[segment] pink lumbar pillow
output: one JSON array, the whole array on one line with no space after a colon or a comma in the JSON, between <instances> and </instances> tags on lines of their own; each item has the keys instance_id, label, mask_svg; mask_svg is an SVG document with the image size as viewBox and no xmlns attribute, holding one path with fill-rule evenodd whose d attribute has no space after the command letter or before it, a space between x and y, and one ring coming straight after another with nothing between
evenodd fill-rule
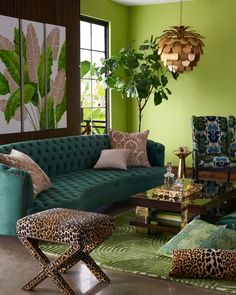
<instances>
[{"instance_id":1,"label":"pink lumbar pillow","mask_svg":"<svg viewBox=\"0 0 236 295\"><path fill-rule=\"evenodd\" d=\"M107 149L102 151L99 159L94 167L94 168L99 169L114 169L127 170L127 166L128 158L130 154L131 151L128 149Z\"/></svg>"}]
</instances>

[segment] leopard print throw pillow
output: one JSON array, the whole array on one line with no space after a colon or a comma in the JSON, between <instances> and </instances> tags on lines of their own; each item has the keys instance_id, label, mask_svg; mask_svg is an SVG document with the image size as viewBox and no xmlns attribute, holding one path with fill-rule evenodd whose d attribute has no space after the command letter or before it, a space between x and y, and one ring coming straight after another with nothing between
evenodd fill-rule
<instances>
[{"instance_id":1,"label":"leopard print throw pillow","mask_svg":"<svg viewBox=\"0 0 236 295\"><path fill-rule=\"evenodd\" d=\"M173 255L172 262L169 275L173 277L189 277L210 278L230 280L236 281L236 250L209 249L177 249L173 251Z\"/></svg>"}]
</instances>

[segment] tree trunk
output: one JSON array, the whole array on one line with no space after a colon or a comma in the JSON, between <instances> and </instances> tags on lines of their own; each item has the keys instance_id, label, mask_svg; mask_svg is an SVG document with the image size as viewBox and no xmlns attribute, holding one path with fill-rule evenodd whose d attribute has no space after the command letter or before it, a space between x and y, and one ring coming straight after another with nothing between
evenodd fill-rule
<instances>
[{"instance_id":1,"label":"tree trunk","mask_svg":"<svg viewBox=\"0 0 236 295\"><path fill-rule=\"evenodd\" d=\"M138 131L141 132L141 128L142 118L142 113L141 104L139 104L138 109L139 114L138 117Z\"/></svg>"}]
</instances>

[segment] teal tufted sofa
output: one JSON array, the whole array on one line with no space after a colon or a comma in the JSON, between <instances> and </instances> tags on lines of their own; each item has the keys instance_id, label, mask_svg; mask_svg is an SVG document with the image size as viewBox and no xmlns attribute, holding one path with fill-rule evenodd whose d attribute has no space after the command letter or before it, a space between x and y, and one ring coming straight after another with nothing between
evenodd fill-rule
<instances>
[{"instance_id":1,"label":"teal tufted sofa","mask_svg":"<svg viewBox=\"0 0 236 295\"><path fill-rule=\"evenodd\" d=\"M50 189L39 194L37 198L33 200L32 191L32 184L30 175L24 171L0 164L0 234L5 235L15 235L16 221L26 215L36 212L57 207L78 209L92 211L102 206L126 199L131 195L141 192L163 183L164 163L164 145L148 140L147 145L147 151L149 160L152 167L148 168L138 167L129 168L127 171L109 170L95 170L93 167L100 156L101 150L110 148L110 143L108 135L97 135L79 136L74 136L14 143L0 146L0 153L9 153L13 148L25 153L31 157L47 174L51 178L52 186Z\"/></svg>"}]
</instances>

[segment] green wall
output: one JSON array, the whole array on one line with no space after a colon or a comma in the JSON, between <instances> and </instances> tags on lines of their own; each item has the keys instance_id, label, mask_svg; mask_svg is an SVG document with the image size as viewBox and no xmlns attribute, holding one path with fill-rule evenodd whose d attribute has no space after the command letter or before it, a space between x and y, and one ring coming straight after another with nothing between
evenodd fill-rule
<instances>
[{"instance_id":1,"label":"green wall","mask_svg":"<svg viewBox=\"0 0 236 295\"><path fill-rule=\"evenodd\" d=\"M110 43L110 53L114 54L117 52L128 43L128 15L129 11L128 7L111 2L107 0L81 0L81 14L93 17L104 20L109 22L110 32L110 37L109 35ZM127 130L127 102L121 98L119 94L113 93L111 103L111 124L112 128L124 131Z\"/></svg>"},{"instance_id":2,"label":"green wall","mask_svg":"<svg viewBox=\"0 0 236 295\"><path fill-rule=\"evenodd\" d=\"M231 114L236 115L236 76L235 72L236 64L236 20L235 16L236 6L236 0L193 0L195 1L184 2L183 17L183 25L189 25L205 37L205 45L204 54L201 58L198 65L192 72L183 74L179 78L177 82L173 80L169 84L172 94L168 101L164 101L161 105L155 107L152 100L150 101L144 114L143 123L143 129L150 129L150 138L162 142L166 147L166 161L171 161L176 166L178 162L177 156L173 155L173 150L181 145L191 147L191 128L190 119L193 114L198 115L210 114L213 115L227 115ZM136 7L130 9L130 37L140 42L151 35L160 36L163 30L172 25L179 25L179 3L168 3L170 4L152 5ZM131 127L134 131L136 119L134 110L131 107L130 112L132 114ZM191 155L187 159L187 165L191 167Z\"/></svg>"},{"instance_id":3,"label":"green wall","mask_svg":"<svg viewBox=\"0 0 236 295\"><path fill-rule=\"evenodd\" d=\"M191 147L191 128L190 119L193 114L198 115L227 115L231 114L236 115L236 76L235 72L236 64L236 20L235 16L236 6L236 0L195 0L184 2L183 13L183 25L189 25L205 37L205 45L204 54L201 58L197 67L191 72L180 75L177 82L170 78L169 88L173 91L168 101L164 101L161 105L155 107L152 98L145 109L142 130L149 129L151 139L161 142L166 146L166 162L171 161L176 166L178 162L177 156L173 155L173 150L181 145ZM179 3L173 3L132 7L127 7L113 3L108 0L81 0L81 13L110 21L111 27L111 53L114 53L133 39L137 40L137 44L153 35L158 36L171 25L179 25ZM137 131L136 105L122 100L119 95L114 95L112 102L112 127L122 130ZM191 167L191 155L187 159L187 165Z\"/></svg>"}]
</instances>

